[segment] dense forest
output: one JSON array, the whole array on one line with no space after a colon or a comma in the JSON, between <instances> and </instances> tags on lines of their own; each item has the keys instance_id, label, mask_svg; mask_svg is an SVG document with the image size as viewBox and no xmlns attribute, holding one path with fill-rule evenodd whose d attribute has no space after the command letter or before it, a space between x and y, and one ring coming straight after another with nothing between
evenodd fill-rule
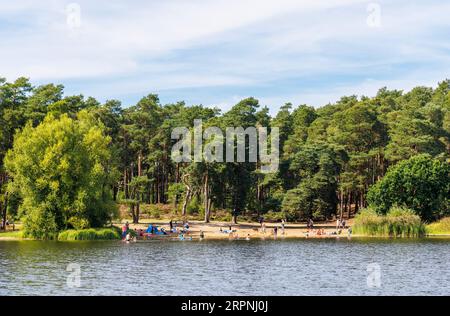
<instances>
[{"instance_id":1,"label":"dense forest","mask_svg":"<svg viewBox=\"0 0 450 316\"><path fill-rule=\"evenodd\" d=\"M256 98L243 99L227 112L201 105L188 106L184 102L161 104L157 95L151 94L144 97L135 105L123 108L120 101L110 100L102 104L93 98L80 95L64 96L64 86L52 84L33 86L27 78L19 78L12 83L0 78L0 179L1 193L0 206L3 213L18 217L39 202L41 208L57 206L70 212L83 213L86 209L106 207L98 205L99 195L106 206L109 199L128 205L134 221L138 222L142 204L170 204L183 215L193 210L200 213L207 223L215 210L227 210L235 216L239 214L254 214L291 220L302 220L310 217L320 220L338 216L349 217L367 205L368 189L382 179L390 167L419 154L427 154L432 158L448 164L450 151L450 80L442 81L436 88L417 87L408 92L381 88L374 97L343 96L338 102L320 107L286 104L272 117L267 106L261 106ZM194 119L203 119L203 127L258 126L278 127L280 135L280 167L276 173L261 173L256 162L221 163L217 162L175 163L171 158L171 148L176 141L171 139L172 128L183 126L192 128ZM82 217L72 216L71 226L78 227L97 225L106 220L97 214L85 223ZM49 142L59 138L61 146L54 145L49 151ZM30 199L25 196L36 189L45 199L35 194ZM72 197L68 192L76 189L78 196ZM80 178L79 169L89 174ZM77 142L84 142L84 146L77 146Z\"/></svg>"}]
</instances>

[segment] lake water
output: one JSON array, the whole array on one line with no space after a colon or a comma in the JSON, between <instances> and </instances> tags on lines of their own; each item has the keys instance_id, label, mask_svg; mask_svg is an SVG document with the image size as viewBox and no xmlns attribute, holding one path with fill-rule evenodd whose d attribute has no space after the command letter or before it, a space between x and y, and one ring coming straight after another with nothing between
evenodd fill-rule
<instances>
[{"instance_id":1,"label":"lake water","mask_svg":"<svg viewBox=\"0 0 450 316\"><path fill-rule=\"evenodd\" d=\"M433 295L450 295L450 239L395 240L381 239L342 239L336 240L194 241L156 241L132 243L114 242L51 242L29 241L0 241L0 295ZM66 271L69 264L79 265L81 277L77 278L77 270Z\"/></svg>"}]
</instances>

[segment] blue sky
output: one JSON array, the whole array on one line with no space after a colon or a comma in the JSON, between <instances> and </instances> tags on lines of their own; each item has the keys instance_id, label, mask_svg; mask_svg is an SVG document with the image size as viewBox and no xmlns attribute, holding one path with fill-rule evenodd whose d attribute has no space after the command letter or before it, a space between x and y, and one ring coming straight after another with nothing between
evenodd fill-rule
<instances>
[{"instance_id":1,"label":"blue sky","mask_svg":"<svg viewBox=\"0 0 450 316\"><path fill-rule=\"evenodd\" d=\"M145 1L104 0L96 1L0 0L0 76L12 80L20 76L29 77L35 85L50 82L65 84L67 94L83 94L103 101L114 98L122 101L124 106L130 105L149 93L158 93L163 104L183 100L190 104L201 104L218 107L226 110L241 99L250 96L256 97L274 112L287 101L296 105L306 103L317 107L337 100L344 95L374 95L381 86L407 90L418 85L435 86L437 82L450 77L450 1L375 1L345 0L338 1L266 0L185 0Z\"/></svg>"}]
</instances>

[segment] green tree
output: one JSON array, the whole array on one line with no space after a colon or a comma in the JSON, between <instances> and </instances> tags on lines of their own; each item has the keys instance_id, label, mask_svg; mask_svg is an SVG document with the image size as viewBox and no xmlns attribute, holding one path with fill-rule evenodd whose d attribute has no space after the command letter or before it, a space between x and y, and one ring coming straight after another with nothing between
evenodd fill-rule
<instances>
[{"instance_id":1,"label":"green tree","mask_svg":"<svg viewBox=\"0 0 450 316\"><path fill-rule=\"evenodd\" d=\"M30 123L15 137L13 149L8 152L5 161L6 169L13 179L12 185L19 194L22 200L20 207L21 213L24 217L24 226L26 234L36 238L50 238L60 230L72 227L78 229L102 226L109 220L114 210L109 189L111 169L110 138L105 135L103 126L96 124L96 120L84 110L78 114L78 119L73 119L63 114L58 120L51 114L41 124L34 128Z\"/></svg>"},{"instance_id":2,"label":"green tree","mask_svg":"<svg viewBox=\"0 0 450 316\"><path fill-rule=\"evenodd\" d=\"M450 165L446 162L437 159L433 159L430 155L422 154L401 162L390 168L383 179L370 188L368 195L369 204L380 213L386 214L391 207L396 205L400 206L404 206L413 210L424 220L429 221L434 220L449 214L450 210Z\"/></svg>"},{"instance_id":3,"label":"green tree","mask_svg":"<svg viewBox=\"0 0 450 316\"><path fill-rule=\"evenodd\" d=\"M303 219L311 217L318 219L326 219L336 212L337 204L337 179L340 169L339 156L334 150L326 145L314 144L316 145L304 145L294 157L290 166L291 171L299 183L296 187L288 191L283 201L283 209L289 212L298 214L298 218Z\"/></svg>"}]
</instances>

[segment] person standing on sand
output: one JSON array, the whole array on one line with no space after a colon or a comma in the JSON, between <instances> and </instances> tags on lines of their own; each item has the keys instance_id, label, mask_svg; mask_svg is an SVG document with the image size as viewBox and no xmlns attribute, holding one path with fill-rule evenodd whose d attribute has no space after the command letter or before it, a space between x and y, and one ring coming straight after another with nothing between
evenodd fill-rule
<instances>
[{"instance_id":1,"label":"person standing on sand","mask_svg":"<svg viewBox=\"0 0 450 316\"><path fill-rule=\"evenodd\" d=\"M285 221L286 220L282 219L281 227L282 231L282 235L286 234L285 233Z\"/></svg>"},{"instance_id":2,"label":"person standing on sand","mask_svg":"<svg viewBox=\"0 0 450 316\"><path fill-rule=\"evenodd\" d=\"M260 228L264 227L263 226L264 218L262 216L259 218Z\"/></svg>"},{"instance_id":3,"label":"person standing on sand","mask_svg":"<svg viewBox=\"0 0 450 316\"><path fill-rule=\"evenodd\" d=\"M265 234L265 231L266 227L265 223L262 223L262 229L261 229L263 234Z\"/></svg>"},{"instance_id":4,"label":"person standing on sand","mask_svg":"<svg viewBox=\"0 0 450 316\"><path fill-rule=\"evenodd\" d=\"M277 237L278 228L275 226L273 230L274 236L275 237Z\"/></svg>"},{"instance_id":5,"label":"person standing on sand","mask_svg":"<svg viewBox=\"0 0 450 316\"><path fill-rule=\"evenodd\" d=\"M170 229L171 232L173 228L173 223L171 219L169 223Z\"/></svg>"},{"instance_id":6,"label":"person standing on sand","mask_svg":"<svg viewBox=\"0 0 450 316\"><path fill-rule=\"evenodd\" d=\"M341 222L339 218L338 218L336 222L336 230L338 230L340 228Z\"/></svg>"},{"instance_id":7,"label":"person standing on sand","mask_svg":"<svg viewBox=\"0 0 450 316\"><path fill-rule=\"evenodd\" d=\"M122 239L125 239L126 238L127 230L128 232L127 226L128 225L124 225L122 228Z\"/></svg>"}]
</instances>

